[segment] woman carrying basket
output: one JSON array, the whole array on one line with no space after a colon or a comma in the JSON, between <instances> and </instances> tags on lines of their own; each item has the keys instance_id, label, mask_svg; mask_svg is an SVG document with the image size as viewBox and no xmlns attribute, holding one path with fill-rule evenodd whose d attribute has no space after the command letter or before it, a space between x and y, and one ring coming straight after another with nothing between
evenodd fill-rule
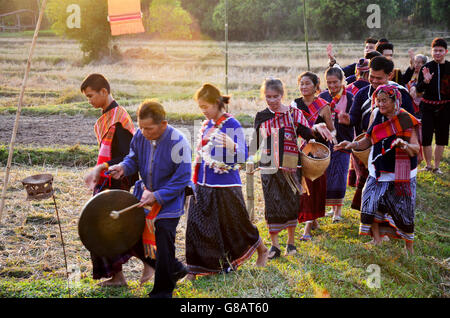
<instances>
[{"instance_id":1,"label":"woman carrying basket","mask_svg":"<svg viewBox=\"0 0 450 318\"><path fill-rule=\"evenodd\" d=\"M254 154L254 161L258 163L261 169L261 178L265 204L265 218L268 225L272 246L269 252L269 259L273 259L281 256L280 246L278 236L282 230L287 229L288 237L286 255L291 255L297 253L294 241L294 236L300 204L300 196L302 192L301 183L300 156L297 137L301 137L308 140L322 136L330 141L333 137L325 124L314 125L311 130L307 121L300 110L294 107L285 105L282 102L285 90L282 80L275 78L267 78L261 86L261 95L265 100L268 107L256 114L254 126L255 132L250 149L250 154Z\"/></svg>"}]
</instances>

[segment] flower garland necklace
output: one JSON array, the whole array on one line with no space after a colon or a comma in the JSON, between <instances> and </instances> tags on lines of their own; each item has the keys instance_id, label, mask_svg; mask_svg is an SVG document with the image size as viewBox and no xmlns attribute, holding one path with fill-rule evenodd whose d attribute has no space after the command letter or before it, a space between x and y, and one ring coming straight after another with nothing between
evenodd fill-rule
<instances>
[{"instance_id":1,"label":"flower garland necklace","mask_svg":"<svg viewBox=\"0 0 450 318\"><path fill-rule=\"evenodd\" d=\"M206 144L203 145L204 142L203 135L208 125L209 120L205 120L202 125L202 127L199 132L198 138L199 142L197 149L198 157L200 161L201 157L205 163L205 165L214 170L214 172L219 174L228 173L232 170L237 170L240 168L240 164L229 165L221 161L216 160L211 157L212 150L215 146L213 140L221 133L221 129L226 122L231 118L231 115L225 113L222 117L226 116L225 119L219 119L215 125L210 128L215 130L210 134Z\"/></svg>"}]
</instances>

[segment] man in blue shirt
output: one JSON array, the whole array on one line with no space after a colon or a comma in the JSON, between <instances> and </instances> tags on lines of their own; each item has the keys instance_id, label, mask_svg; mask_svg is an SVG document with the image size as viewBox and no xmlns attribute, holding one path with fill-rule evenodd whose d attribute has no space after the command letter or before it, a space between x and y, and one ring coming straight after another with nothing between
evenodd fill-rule
<instances>
[{"instance_id":1,"label":"man in blue shirt","mask_svg":"<svg viewBox=\"0 0 450 318\"><path fill-rule=\"evenodd\" d=\"M372 95L378 86L389 84L396 85L399 89L402 95L402 103L401 107L410 113L414 115L414 109L412 103L412 99L407 89L394 82L389 81L389 79L392 74L394 67L393 62L384 56L376 56L370 62L369 85L359 90L356 94L349 114L345 113L341 113L338 115L339 123L354 126L357 135L367 131L369 123L372 107L371 103L372 99Z\"/></svg>"},{"instance_id":2,"label":"man in blue shirt","mask_svg":"<svg viewBox=\"0 0 450 318\"><path fill-rule=\"evenodd\" d=\"M129 153L120 164L110 167L112 177L117 179L123 176L127 176L139 171L141 179L135 183L134 194L141 202L140 206L148 207L158 203L161 207L154 220L154 232L156 243L156 258L151 266L155 269L155 280L153 289L149 297L160 298L170 298L175 287L177 280L187 275L187 269L175 256L175 242L176 228L180 218L184 213L185 188L191 186L191 150L188 142L184 136L167 122L165 112L162 106L158 103L150 101L144 101L138 109L138 122L139 128L131 141Z\"/></svg>"}]
</instances>

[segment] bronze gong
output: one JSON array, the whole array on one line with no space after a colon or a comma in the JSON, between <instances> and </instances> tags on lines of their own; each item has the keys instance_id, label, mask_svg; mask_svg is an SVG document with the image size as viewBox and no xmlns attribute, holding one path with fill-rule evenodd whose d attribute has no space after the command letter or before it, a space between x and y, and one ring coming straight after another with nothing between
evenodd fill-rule
<instances>
[{"instance_id":1,"label":"bronze gong","mask_svg":"<svg viewBox=\"0 0 450 318\"><path fill-rule=\"evenodd\" d=\"M145 213L143 208L135 208L131 209L125 213L121 213L119 218L115 218L111 217L111 212L124 209L140 201L129 192L122 190L106 190L94 196L85 204L80 217L78 225L79 236L84 246L90 251L98 256L107 257L113 257L125 252L134 246L142 236L145 225Z\"/></svg>"}]
</instances>

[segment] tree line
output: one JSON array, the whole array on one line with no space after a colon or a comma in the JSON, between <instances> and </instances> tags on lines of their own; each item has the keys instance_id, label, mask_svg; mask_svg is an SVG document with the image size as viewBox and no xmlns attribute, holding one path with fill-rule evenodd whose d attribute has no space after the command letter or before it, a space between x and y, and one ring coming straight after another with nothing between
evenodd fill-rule
<instances>
[{"instance_id":1,"label":"tree line","mask_svg":"<svg viewBox=\"0 0 450 318\"><path fill-rule=\"evenodd\" d=\"M420 38L426 28L443 31L450 29L450 1L446 0L233 0L227 0L228 10L229 40L235 41L293 40L298 41L304 39L304 14L306 13L309 38L313 40L362 40L368 36L406 39ZM225 0L141 0L141 8L144 15L145 36L167 39L204 39L223 40L225 23ZM107 0L48 0L46 15L47 20L43 24L43 28L52 28L56 33L79 41L82 51L86 53L88 60L97 59L106 53L112 39L107 20ZM24 8L37 10L39 0L0 0L0 14ZM81 9L82 27L78 29L68 28L67 23L68 14L67 7L77 3ZM375 19L380 24L372 27L368 22ZM369 10L369 5L376 5L376 11ZM306 3L306 12L303 11Z\"/></svg>"},{"instance_id":2,"label":"tree line","mask_svg":"<svg viewBox=\"0 0 450 318\"><path fill-rule=\"evenodd\" d=\"M369 35L380 37L397 38L417 34L417 29L434 28L447 31L450 27L450 2L446 0L385 0L381 1L367 0L306 0L306 9L308 29L308 34L312 39L331 40L340 40L344 39L361 40ZM249 41L294 39L299 40L304 38L303 5L304 0L228 0L229 39ZM225 4L225 0L181 0L181 5L199 22L202 32L215 39L223 39ZM367 20L371 13L366 10L371 3L379 6L380 10L381 28L367 28Z\"/></svg>"},{"instance_id":3,"label":"tree line","mask_svg":"<svg viewBox=\"0 0 450 318\"><path fill-rule=\"evenodd\" d=\"M239 41L284 40L300 40L304 38L303 2L306 1L306 10L309 36L313 39L328 40L360 40L369 35L380 37L401 38L408 36L418 35L417 30L434 28L442 31L450 29L450 1L445 0L267 0L228 0L229 39ZM150 28L151 21L158 20L158 11L151 12L161 6L177 8L178 22L181 14L181 21L190 25L185 28L190 28L191 34L198 30L202 34L212 39L223 40L225 8L225 0L141 0L141 5L145 18L149 20L148 30L150 34L158 31ZM36 10L40 0L0 0L0 14L24 8ZM381 28L367 28L367 20L371 13L366 10L371 3L379 5L381 16ZM92 10L97 11L96 7L106 8L106 0L79 1L75 0L71 3L83 2ZM43 26L49 26L47 21ZM188 14L192 18L185 18ZM185 31L184 36L189 38ZM55 21L50 20L50 24Z\"/></svg>"}]
</instances>

